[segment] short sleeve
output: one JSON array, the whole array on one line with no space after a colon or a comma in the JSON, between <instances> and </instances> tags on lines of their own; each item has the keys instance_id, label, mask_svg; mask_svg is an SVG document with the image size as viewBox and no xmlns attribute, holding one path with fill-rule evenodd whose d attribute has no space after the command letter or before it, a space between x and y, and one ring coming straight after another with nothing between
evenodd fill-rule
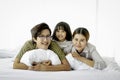
<instances>
[{"instance_id":1,"label":"short sleeve","mask_svg":"<svg viewBox=\"0 0 120 80\"><path fill-rule=\"evenodd\" d=\"M29 51L30 50L35 49L35 45L31 42L33 41L31 40L28 41L24 43L26 44L24 44L16 57L20 59L21 59L21 58L25 52Z\"/></svg>"},{"instance_id":2,"label":"short sleeve","mask_svg":"<svg viewBox=\"0 0 120 80\"><path fill-rule=\"evenodd\" d=\"M49 49L56 53L60 59L61 60L63 60L65 58L65 54L59 46L55 41L52 41L49 47Z\"/></svg>"}]
</instances>

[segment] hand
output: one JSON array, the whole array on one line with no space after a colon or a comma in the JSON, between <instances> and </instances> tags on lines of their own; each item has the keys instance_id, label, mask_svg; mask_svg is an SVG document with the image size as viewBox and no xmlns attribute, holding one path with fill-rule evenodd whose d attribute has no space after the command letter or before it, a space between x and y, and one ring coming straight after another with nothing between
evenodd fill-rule
<instances>
[{"instance_id":1,"label":"hand","mask_svg":"<svg viewBox=\"0 0 120 80\"><path fill-rule=\"evenodd\" d=\"M47 67L46 66L46 65L40 63L38 64L36 66L35 65L33 70L38 71L45 71Z\"/></svg>"},{"instance_id":2,"label":"hand","mask_svg":"<svg viewBox=\"0 0 120 80\"><path fill-rule=\"evenodd\" d=\"M45 60L40 63L48 66L49 65L51 65L51 61L49 60Z\"/></svg>"},{"instance_id":3,"label":"hand","mask_svg":"<svg viewBox=\"0 0 120 80\"><path fill-rule=\"evenodd\" d=\"M72 55L74 58L79 59L81 57L77 52L73 52Z\"/></svg>"},{"instance_id":4,"label":"hand","mask_svg":"<svg viewBox=\"0 0 120 80\"><path fill-rule=\"evenodd\" d=\"M39 63L37 62L33 62L32 65L33 66L37 65Z\"/></svg>"},{"instance_id":5,"label":"hand","mask_svg":"<svg viewBox=\"0 0 120 80\"><path fill-rule=\"evenodd\" d=\"M34 70L34 66L30 66L29 65L28 70Z\"/></svg>"}]
</instances>

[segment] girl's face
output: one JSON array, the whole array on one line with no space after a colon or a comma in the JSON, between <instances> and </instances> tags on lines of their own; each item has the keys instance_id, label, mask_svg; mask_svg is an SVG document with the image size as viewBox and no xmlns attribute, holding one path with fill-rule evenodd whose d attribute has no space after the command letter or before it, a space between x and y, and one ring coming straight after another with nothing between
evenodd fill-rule
<instances>
[{"instance_id":1,"label":"girl's face","mask_svg":"<svg viewBox=\"0 0 120 80\"><path fill-rule=\"evenodd\" d=\"M61 29L56 31L56 36L60 42L64 42L62 41L66 40L66 32L63 30Z\"/></svg>"},{"instance_id":2,"label":"girl's face","mask_svg":"<svg viewBox=\"0 0 120 80\"><path fill-rule=\"evenodd\" d=\"M41 34L37 37L38 38L33 40L36 42L37 46L37 48L46 49L48 49L49 45L50 45L51 41L50 31L47 29L45 29L41 31Z\"/></svg>"},{"instance_id":3,"label":"girl's face","mask_svg":"<svg viewBox=\"0 0 120 80\"><path fill-rule=\"evenodd\" d=\"M73 43L73 45L78 52L82 52L85 47L87 43L85 36L84 36L81 34L75 34L75 36L74 36L72 41Z\"/></svg>"}]
</instances>

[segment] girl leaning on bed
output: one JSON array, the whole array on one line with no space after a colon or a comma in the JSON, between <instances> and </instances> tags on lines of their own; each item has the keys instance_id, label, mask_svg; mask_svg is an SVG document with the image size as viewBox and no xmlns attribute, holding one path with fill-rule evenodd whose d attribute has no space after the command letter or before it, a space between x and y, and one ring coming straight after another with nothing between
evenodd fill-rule
<instances>
[{"instance_id":1,"label":"girl leaning on bed","mask_svg":"<svg viewBox=\"0 0 120 80\"><path fill-rule=\"evenodd\" d=\"M31 29L32 39L33 40L29 40L25 43L16 57L13 64L13 68L16 69L25 69L25 70L29 69L39 71L66 71L70 70L70 66L68 62L65 57L65 54L64 53L55 41L51 40L51 30L47 24L45 23L41 23L35 26ZM61 64L55 65L51 65L51 63L48 63L51 61L45 62L47 61L43 62L45 61L36 64L35 62L35 66L28 66L25 64L21 62L21 58L22 58L24 54L26 54L27 51L31 51L37 49L42 49L40 48L45 49L47 49L45 50L49 49L55 52L56 54L59 58L61 62ZM46 64L48 65L45 65Z\"/></svg>"},{"instance_id":2,"label":"girl leaning on bed","mask_svg":"<svg viewBox=\"0 0 120 80\"><path fill-rule=\"evenodd\" d=\"M106 63L104 62L102 58L99 54L95 47L95 46L88 42L90 36L89 32L86 28L82 27L78 27L80 28L75 29L73 33L72 45L68 47L64 50L66 54L67 53L70 53L66 55L66 57L72 68L73 69L77 70L86 69L97 69L101 70L105 68L106 67Z\"/></svg>"}]
</instances>

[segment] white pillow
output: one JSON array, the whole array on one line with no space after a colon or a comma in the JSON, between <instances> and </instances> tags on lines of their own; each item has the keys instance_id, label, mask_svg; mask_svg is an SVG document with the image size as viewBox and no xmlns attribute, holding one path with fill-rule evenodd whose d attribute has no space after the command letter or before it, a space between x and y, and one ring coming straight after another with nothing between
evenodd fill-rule
<instances>
[{"instance_id":1,"label":"white pillow","mask_svg":"<svg viewBox=\"0 0 120 80\"><path fill-rule=\"evenodd\" d=\"M72 69L77 70L88 70L86 69L90 70L91 68L91 70L95 69L82 62L77 60L78 59L73 58L72 54L71 53L66 55L66 59L67 59Z\"/></svg>"},{"instance_id":2,"label":"white pillow","mask_svg":"<svg viewBox=\"0 0 120 80\"><path fill-rule=\"evenodd\" d=\"M35 62L41 62L45 60L50 60L52 64L52 65L56 65L61 64L61 62L58 56L57 55L57 54L50 50L39 49L35 49L33 50L27 51L22 57L20 61L20 62L25 64L29 66L32 66L32 63Z\"/></svg>"}]
</instances>

